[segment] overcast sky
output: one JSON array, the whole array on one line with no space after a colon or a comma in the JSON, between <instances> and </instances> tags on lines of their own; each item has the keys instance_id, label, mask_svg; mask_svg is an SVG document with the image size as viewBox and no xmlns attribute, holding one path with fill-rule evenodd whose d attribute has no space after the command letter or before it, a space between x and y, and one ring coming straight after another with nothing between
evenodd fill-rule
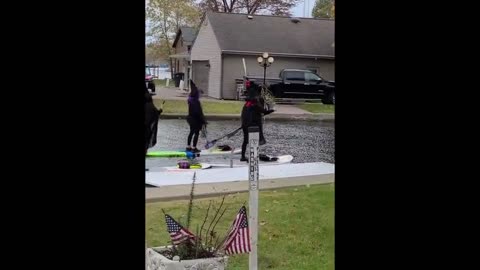
<instances>
[{"instance_id":1,"label":"overcast sky","mask_svg":"<svg viewBox=\"0 0 480 270\"><path fill-rule=\"evenodd\" d=\"M291 9L292 13L292 15L296 17L312 17L311 15L315 0L307 0L300 2L297 6ZM305 16L304 15L304 9L306 3L307 9Z\"/></svg>"}]
</instances>

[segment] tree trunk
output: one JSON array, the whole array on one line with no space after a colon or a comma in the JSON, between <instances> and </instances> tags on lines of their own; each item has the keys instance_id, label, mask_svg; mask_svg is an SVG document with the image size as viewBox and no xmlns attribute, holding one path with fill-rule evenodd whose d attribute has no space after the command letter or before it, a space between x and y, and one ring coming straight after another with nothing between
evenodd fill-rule
<instances>
[{"instance_id":1,"label":"tree trunk","mask_svg":"<svg viewBox=\"0 0 480 270\"><path fill-rule=\"evenodd\" d=\"M172 58L169 58L170 66L171 79L173 80L174 79L173 66L173 62Z\"/></svg>"}]
</instances>

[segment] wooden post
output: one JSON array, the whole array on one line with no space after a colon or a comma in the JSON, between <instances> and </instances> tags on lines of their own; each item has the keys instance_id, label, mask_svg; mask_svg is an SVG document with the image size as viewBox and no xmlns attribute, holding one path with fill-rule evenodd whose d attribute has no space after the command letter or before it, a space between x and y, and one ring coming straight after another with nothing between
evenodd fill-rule
<instances>
[{"instance_id":1,"label":"wooden post","mask_svg":"<svg viewBox=\"0 0 480 270\"><path fill-rule=\"evenodd\" d=\"M249 270L257 270L258 264L257 250L258 230L258 200L259 178L258 153L259 145L259 127L256 126L248 128L249 136L249 219L250 235L251 251L249 255Z\"/></svg>"}]
</instances>

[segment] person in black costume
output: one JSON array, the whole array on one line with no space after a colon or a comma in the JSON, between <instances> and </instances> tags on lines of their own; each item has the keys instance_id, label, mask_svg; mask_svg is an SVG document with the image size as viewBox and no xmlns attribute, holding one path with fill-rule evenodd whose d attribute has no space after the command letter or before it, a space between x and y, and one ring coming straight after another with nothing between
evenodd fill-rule
<instances>
[{"instance_id":1,"label":"person in black costume","mask_svg":"<svg viewBox=\"0 0 480 270\"><path fill-rule=\"evenodd\" d=\"M266 110L264 104L264 99L260 96L259 86L253 83L252 83L248 90L248 97L244 100L246 100L245 105L243 106L241 115L243 136L244 136L242 146L241 161L247 161L247 158L245 157L246 149L249 140L248 131L248 127L255 126L259 126L259 145L263 145L267 143L264 137L263 131L262 116L267 115L275 111L273 110Z\"/></svg>"},{"instance_id":2,"label":"person in black costume","mask_svg":"<svg viewBox=\"0 0 480 270\"><path fill-rule=\"evenodd\" d=\"M203 112L201 104L199 100L200 96L200 91L197 87L192 80L189 80L190 84L190 93L188 99L188 112L187 121L190 127L190 132L187 139L187 146L185 150L197 153L201 150L197 149L197 145L199 134L203 126L207 124ZM192 136L193 138L193 145L192 142Z\"/></svg>"},{"instance_id":3,"label":"person in black costume","mask_svg":"<svg viewBox=\"0 0 480 270\"><path fill-rule=\"evenodd\" d=\"M158 123L159 117L163 110L161 108L157 109L153 103L152 97L145 84L144 98L145 120L144 118L145 132L145 156L147 153L148 149L156 145L157 139L157 135Z\"/></svg>"}]
</instances>

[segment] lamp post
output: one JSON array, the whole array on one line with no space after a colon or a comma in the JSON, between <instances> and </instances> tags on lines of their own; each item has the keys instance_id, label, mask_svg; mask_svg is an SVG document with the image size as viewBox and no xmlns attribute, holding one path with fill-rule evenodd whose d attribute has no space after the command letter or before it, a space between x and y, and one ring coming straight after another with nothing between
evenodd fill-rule
<instances>
[{"instance_id":1,"label":"lamp post","mask_svg":"<svg viewBox=\"0 0 480 270\"><path fill-rule=\"evenodd\" d=\"M267 52L264 52L261 56L257 58L257 61L261 67L262 65L264 69L264 76L263 85L266 86L266 68L270 66L274 61L274 58L270 56L269 58L269 54Z\"/></svg>"}]
</instances>

